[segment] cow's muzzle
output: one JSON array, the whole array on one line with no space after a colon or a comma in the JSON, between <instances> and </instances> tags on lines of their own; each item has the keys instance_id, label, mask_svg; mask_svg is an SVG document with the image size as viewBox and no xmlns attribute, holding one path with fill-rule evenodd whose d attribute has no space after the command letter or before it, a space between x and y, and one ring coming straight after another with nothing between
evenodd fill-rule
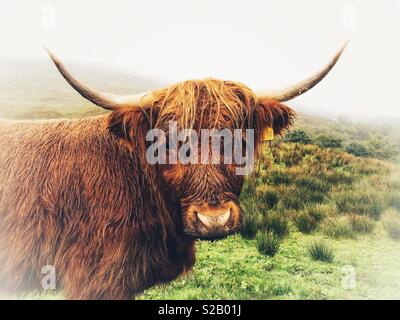
<instances>
[{"instance_id":1,"label":"cow's muzzle","mask_svg":"<svg viewBox=\"0 0 400 320\"><path fill-rule=\"evenodd\" d=\"M237 231L240 226L242 218L239 206L232 201L231 201L215 206L211 206L207 204L197 205L192 205L186 210L185 217L185 232L189 235L202 239L206 239L210 240L222 238Z\"/></svg>"}]
</instances>

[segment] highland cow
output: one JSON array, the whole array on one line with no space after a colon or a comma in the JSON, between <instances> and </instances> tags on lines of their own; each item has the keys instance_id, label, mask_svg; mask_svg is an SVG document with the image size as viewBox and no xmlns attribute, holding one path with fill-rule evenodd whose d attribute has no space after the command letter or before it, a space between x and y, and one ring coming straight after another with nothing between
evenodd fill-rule
<instances>
[{"instance_id":1,"label":"highland cow","mask_svg":"<svg viewBox=\"0 0 400 320\"><path fill-rule=\"evenodd\" d=\"M101 116L76 120L14 121L0 121L0 287L3 292L11 293L42 289L43 266L53 266L56 273L56 288L64 291L67 299L129 299L149 287L171 281L192 268L195 261L195 240L220 238L237 231L241 223L240 207L238 201L244 177L234 173L235 164L149 164L145 156L148 145L145 138L151 128L167 129L169 122L176 121L181 129L187 128L254 129L256 151L260 149L261 132L268 127L279 135L292 124L295 115L294 111L282 103L306 92L324 78L338 60L344 47L325 68L314 76L301 83L282 90L257 94L241 83L211 79L186 81L144 95L119 97L98 92L82 84L69 73L57 58L50 54L61 75L85 98L112 112Z\"/></svg>"}]
</instances>

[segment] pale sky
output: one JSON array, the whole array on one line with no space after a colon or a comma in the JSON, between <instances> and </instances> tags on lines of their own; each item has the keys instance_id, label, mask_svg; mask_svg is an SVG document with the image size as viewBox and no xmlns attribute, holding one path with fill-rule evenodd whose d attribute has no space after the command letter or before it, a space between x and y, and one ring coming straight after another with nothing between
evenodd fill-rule
<instances>
[{"instance_id":1,"label":"pale sky","mask_svg":"<svg viewBox=\"0 0 400 320\"><path fill-rule=\"evenodd\" d=\"M2 0L0 6L0 36L1 42L0 59L12 57L49 59L43 49L44 44L66 62L78 62L84 65L100 65L120 69L143 76L171 83L191 78L213 77L243 82L253 89L277 88L301 81L324 66L347 39L351 41L341 60L326 79L313 90L288 104L308 107L336 113L361 114L368 116L400 116L400 104L398 100L400 68L400 0L329 0L294 0L242 1L226 0L114 1L88 0L83 1L47 0Z\"/></svg>"}]
</instances>

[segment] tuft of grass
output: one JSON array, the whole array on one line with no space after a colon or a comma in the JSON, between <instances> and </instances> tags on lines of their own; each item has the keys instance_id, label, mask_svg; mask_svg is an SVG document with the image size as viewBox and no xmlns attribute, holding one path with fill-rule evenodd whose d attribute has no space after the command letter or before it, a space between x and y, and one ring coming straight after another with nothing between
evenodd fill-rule
<instances>
[{"instance_id":1,"label":"tuft of grass","mask_svg":"<svg viewBox=\"0 0 400 320\"><path fill-rule=\"evenodd\" d=\"M313 260L326 262L329 263L333 262L334 258L334 254L333 249L329 246L327 242L320 240L316 240L314 241L308 245L307 250L308 253Z\"/></svg>"},{"instance_id":2,"label":"tuft of grass","mask_svg":"<svg viewBox=\"0 0 400 320\"><path fill-rule=\"evenodd\" d=\"M253 239L260 227L261 221L261 215L257 201L253 193L253 196L246 199L242 201L242 206L241 204L243 220L242 225L240 229L240 233L244 238L249 239Z\"/></svg>"},{"instance_id":3,"label":"tuft of grass","mask_svg":"<svg viewBox=\"0 0 400 320\"><path fill-rule=\"evenodd\" d=\"M256 235L256 245L258 250L261 254L269 256L273 256L278 252L280 244L280 238L272 232L268 232L258 231Z\"/></svg>"},{"instance_id":4,"label":"tuft of grass","mask_svg":"<svg viewBox=\"0 0 400 320\"><path fill-rule=\"evenodd\" d=\"M243 216L243 221L242 225L240 229L240 233L244 238L249 239L253 239L255 236L259 228L259 219L260 221L259 215L255 213L256 214L247 214Z\"/></svg>"},{"instance_id":5,"label":"tuft of grass","mask_svg":"<svg viewBox=\"0 0 400 320\"><path fill-rule=\"evenodd\" d=\"M277 211L272 211L262 217L262 227L263 231L270 232L271 232L280 237L282 237L286 236L289 232L289 227L288 218L281 213Z\"/></svg>"},{"instance_id":6,"label":"tuft of grass","mask_svg":"<svg viewBox=\"0 0 400 320\"><path fill-rule=\"evenodd\" d=\"M296 216L294 220L295 224L300 232L305 233L310 233L316 230L321 221L332 211L332 207L328 204L315 204L308 206L301 212Z\"/></svg>"},{"instance_id":7,"label":"tuft of grass","mask_svg":"<svg viewBox=\"0 0 400 320\"><path fill-rule=\"evenodd\" d=\"M382 221L384 228L389 236L391 238L395 240L400 240L400 213L398 210L391 208L393 209L390 209L386 210L382 218Z\"/></svg>"},{"instance_id":8,"label":"tuft of grass","mask_svg":"<svg viewBox=\"0 0 400 320\"><path fill-rule=\"evenodd\" d=\"M350 223L350 221L348 217L344 216L342 217L330 217L325 220L321 225L321 231L326 235L330 237L337 238L350 238L354 237L354 232Z\"/></svg>"},{"instance_id":9,"label":"tuft of grass","mask_svg":"<svg viewBox=\"0 0 400 320\"><path fill-rule=\"evenodd\" d=\"M375 224L372 220L365 216L355 215L354 214L349 216L349 220L352 230L356 233L367 234L372 232L374 228Z\"/></svg>"},{"instance_id":10,"label":"tuft of grass","mask_svg":"<svg viewBox=\"0 0 400 320\"><path fill-rule=\"evenodd\" d=\"M277 191L272 189L271 190L267 190L259 195L259 201L267 208L272 208L278 203L279 199L279 195Z\"/></svg>"},{"instance_id":11,"label":"tuft of grass","mask_svg":"<svg viewBox=\"0 0 400 320\"><path fill-rule=\"evenodd\" d=\"M311 216L306 212L302 212L296 216L294 220L296 226L300 232L305 233L307 234L312 232L317 228L318 224L318 222Z\"/></svg>"}]
</instances>

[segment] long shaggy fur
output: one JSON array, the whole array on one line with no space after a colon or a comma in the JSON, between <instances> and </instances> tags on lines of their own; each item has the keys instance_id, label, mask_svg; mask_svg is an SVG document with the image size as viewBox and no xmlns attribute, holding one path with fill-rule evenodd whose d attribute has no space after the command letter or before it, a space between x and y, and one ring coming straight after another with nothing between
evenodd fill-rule
<instances>
[{"instance_id":1,"label":"long shaggy fur","mask_svg":"<svg viewBox=\"0 0 400 320\"><path fill-rule=\"evenodd\" d=\"M68 299L85 299L129 298L146 288L155 284L170 281L192 266L194 260L193 241L182 234L179 228L178 209L168 202L162 190L154 190L149 176L141 166L139 155L122 146L107 130L107 118L102 117L94 119L32 123L2 123L0 127L1 146L0 153L1 172L0 203L0 282L2 289L9 292L41 288L42 266L54 265L57 277L57 288L63 287ZM168 207L168 212L159 208Z\"/></svg>"},{"instance_id":2,"label":"long shaggy fur","mask_svg":"<svg viewBox=\"0 0 400 320\"><path fill-rule=\"evenodd\" d=\"M224 166L190 167L184 176L180 170L165 169L147 164L145 156L145 136L148 129L155 127L165 129L169 121L177 120L181 128L254 128L258 138L263 127L271 126L279 133L291 124L294 114L291 109L273 101L259 103L250 89L238 83L208 79L197 81L188 81L152 93L154 98L152 104L115 111L105 116L79 120L38 121L34 122L0 121L0 288L9 293L41 288L42 268L47 265L55 266L58 289L63 289L68 299L128 299L151 286L170 281L191 268L194 262L194 239L185 234L181 207L185 200L205 202L219 194L232 194L238 198L243 180L234 176Z\"/></svg>"}]
</instances>

